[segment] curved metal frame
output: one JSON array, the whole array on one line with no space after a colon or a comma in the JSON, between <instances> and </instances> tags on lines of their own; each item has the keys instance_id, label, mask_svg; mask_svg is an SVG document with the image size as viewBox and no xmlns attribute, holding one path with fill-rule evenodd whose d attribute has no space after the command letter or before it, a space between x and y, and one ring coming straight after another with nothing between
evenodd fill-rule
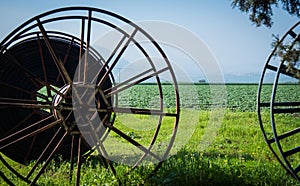
<instances>
[{"instance_id":1,"label":"curved metal frame","mask_svg":"<svg viewBox=\"0 0 300 186\"><path fill-rule=\"evenodd\" d=\"M271 151L279 162L285 169L289 173L297 180L300 182L300 164L297 166L292 166L290 161L286 158L289 156L292 156L300 153L300 146L284 151L283 148L284 144L281 140L287 139L287 138L300 133L300 129L299 127L287 132L283 133L279 133L276 126L275 117L276 114L289 113L295 113L300 112L300 103L296 101L294 102L280 102L276 101L276 93L278 88L280 75L282 74L293 78L297 81L299 81L299 77L296 77L293 73L288 70L285 59L281 59L274 65L273 58L278 57L276 53L284 42L290 41L288 50L292 50L296 43L300 41L300 33L295 33L294 30L300 26L300 21L289 29L286 33L278 42L274 49L269 56L263 70L258 88L257 101L257 108L259 124L264 138L267 144ZM267 72L274 72L274 80L272 90L270 97L270 102L262 102L261 95L263 92L264 80ZM270 115L270 124L266 121L263 120L261 113L263 109L269 109ZM269 137L266 130L270 129L271 126L273 137ZM275 142L276 147L272 146ZM300 69L293 69L298 71Z\"/></svg>"},{"instance_id":2,"label":"curved metal frame","mask_svg":"<svg viewBox=\"0 0 300 186\"><path fill-rule=\"evenodd\" d=\"M12 32L0 43L0 55L4 55L12 47L33 38L43 38L51 55L59 73L58 76L61 76L65 84L71 86L79 82L81 77L75 82L71 79L62 62L55 53L55 48L52 48L51 37L60 38L71 38L80 48L80 53L78 57L78 64L84 59L83 50L86 56L90 54L103 63L99 73L105 74L95 88L104 94L106 91L106 96L100 95L106 104L107 95L115 97L113 104L104 109L96 109L97 112L101 112L108 113L113 115L113 119L104 124L107 129L104 136L109 135L109 132L113 132L123 138L130 144L136 146L144 153L131 169L136 167L149 155L160 161L153 171L153 173L158 170L162 163L167 157L174 142L178 125L180 108L179 99L178 88L175 74L165 53L159 45L148 33L138 26L125 18L114 13L108 11L95 8L83 7L69 7L54 10L38 15L27 21ZM102 146L95 147L84 155L81 154L81 144L84 142L80 133L72 134L66 125L67 119L63 117L51 123L43 129L39 129L33 133L37 133L57 125L61 125L45 149L46 151L59 132L63 131L63 126L67 128L60 140L55 145L55 149L46 158L46 163L38 170L37 166L40 162L40 157L44 156L44 152L41 154L36 163L26 176L21 175L15 168L0 155L0 161L15 175L28 184L35 184L42 174L58 148L66 136L72 135L70 165L70 179L72 179L73 169L73 161L76 156L73 151L73 146L77 145L78 151L76 181L77 186L80 182L80 171L82 158L91 154L94 149L104 151L102 157L116 177L116 171L105 150ZM114 124L115 116L120 113L124 113L138 115L155 115L159 117L152 139L148 147L142 145L120 130ZM155 78L160 98L160 109L128 108L119 107L118 102L118 94L123 91L148 80L151 78ZM112 71L118 61L131 42L145 57L151 68L138 74L137 75L122 82L116 83L113 76ZM109 59L105 60L98 52L91 47L91 41L92 23L101 24L122 34L123 38L115 49L111 54ZM63 106L58 104L44 103L34 100L21 100L4 98L0 98L0 110L9 107L40 109L69 110L69 106ZM174 124L172 130L172 136L166 149L162 157L150 151L156 140L159 133L163 117L170 117L174 118ZM173 82L176 109L175 113L171 113L164 111L163 94L161 79L160 75L166 72L169 73ZM80 39L71 34L67 34L60 31L52 30L47 30L47 23L59 23L59 21L67 21L70 20L76 20L81 22ZM151 59L147 51L134 37L136 33L141 34L146 37L151 45L161 56L165 63L166 67L162 69L158 69ZM61 96L64 100L68 93L65 86L62 92L57 90L42 79L38 78L33 73L27 73L36 79L36 83L46 87L57 95ZM0 143L0 152L8 146L18 142L18 140L6 144L6 142L10 137L19 135L20 139L22 140L34 135L32 132L25 135L16 132L8 136L1 136ZM102 15L123 23L133 28L133 32L129 34L118 25L112 23L101 18L93 16L93 14ZM104 90L101 87L101 80L109 78L113 83L111 88ZM0 175L7 183L12 184L13 180L9 180L1 170ZM34 178L30 179L35 171L38 171ZM31 123L31 126L39 124L39 122ZM21 129L26 132L28 128ZM21 69L27 72L29 69ZM84 77L88 73L84 71ZM119 45L123 45L122 49ZM69 15L71 13L76 15ZM114 58L113 62L110 61Z\"/></svg>"}]
</instances>

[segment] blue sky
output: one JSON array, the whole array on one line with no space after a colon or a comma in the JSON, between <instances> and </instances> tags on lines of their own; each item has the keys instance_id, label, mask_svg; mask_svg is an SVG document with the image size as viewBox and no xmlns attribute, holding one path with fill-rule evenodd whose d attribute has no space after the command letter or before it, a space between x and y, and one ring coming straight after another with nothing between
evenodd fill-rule
<instances>
[{"instance_id":1,"label":"blue sky","mask_svg":"<svg viewBox=\"0 0 300 186\"><path fill-rule=\"evenodd\" d=\"M272 33L282 35L293 25L299 20L295 17L292 17L286 13L279 9L274 9L274 24L272 28L263 27L259 28L255 27L249 20L247 15L236 9L232 9L229 0L215 0L205 1L201 0L179 1L166 0L162 1L156 0L147 1L141 0L110 0L50 0L46 1L34 0L12 0L1 2L0 11L0 26L1 30L0 35L0 41L15 28L30 18L43 12L56 8L68 6L90 6L108 10L121 15L135 22L147 20L151 20L164 21L177 24L182 26L196 34L201 40L207 44L215 56L224 74L240 74L256 72L261 72L266 59L271 50Z\"/></svg>"}]
</instances>

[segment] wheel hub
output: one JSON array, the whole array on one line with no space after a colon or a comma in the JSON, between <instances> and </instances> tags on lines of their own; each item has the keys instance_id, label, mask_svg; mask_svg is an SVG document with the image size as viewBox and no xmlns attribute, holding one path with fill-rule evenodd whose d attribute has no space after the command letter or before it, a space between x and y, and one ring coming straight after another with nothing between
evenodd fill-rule
<instances>
[{"instance_id":1,"label":"wheel hub","mask_svg":"<svg viewBox=\"0 0 300 186\"><path fill-rule=\"evenodd\" d=\"M71 105L72 107L71 90L71 86L69 85L64 85L64 86L60 88L59 93L56 94L53 99L52 104L54 106L53 110L53 114L56 120L62 120L65 128L66 130L71 131L75 128L74 127L76 124L74 116L72 113L72 110L66 109L69 108Z\"/></svg>"},{"instance_id":2,"label":"wheel hub","mask_svg":"<svg viewBox=\"0 0 300 186\"><path fill-rule=\"evenodd\" d=\"M54 107L52 111L54 116L56 120L62 120L65 129L71 133L79 133L81 129L89 131L94 130L90 127L99 127L97 126L91 126L96 117L100 118L101 123L107 123L109 119L106 115L110 113L98 113L97 109L105 110L107 107L104 103L103 98L98 94L100 93L95 93L95 89L91 90L83 85L78 86L74 85L79 93L79 97L77 99L81 100L72 100L72 88L75 88L70 85L65 85L60 88L58 92L54 97L52 103L53 107ZM77 114L75 119L74 112L73 114L75 108ZM94 98L94 101L89 101Z\"/></svg>"}]
</instances>

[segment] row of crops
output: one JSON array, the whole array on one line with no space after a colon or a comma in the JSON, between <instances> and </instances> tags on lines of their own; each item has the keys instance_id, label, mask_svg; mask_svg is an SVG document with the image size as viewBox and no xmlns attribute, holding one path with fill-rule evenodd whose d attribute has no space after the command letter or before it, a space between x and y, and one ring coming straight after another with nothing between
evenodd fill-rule
<instances>
[{"instance_id":1,"label":"row of crops","mask_svg":"<svg viewBox=\"0 0 300 186\"><path fill-rule=\"evenodd\" d=\"M222 103L217 103L219 107L225 107L233 111L256 111L256 100L258 85L256 84L227 84L225 87L225 97ZM215 100L213 100L211 92L212 88L217 90L219 86L224 89L224 85L217 85L199 84L193 85L189 84L187 85L179 85L179 90L181 107L205 110L212 107ZM157 108L160 104L160 96L158 92L158 88L156 85L146 84L141 85L135 86L123 92L119 96L119 105L132 107L147 108ZM280 101L300 101L300 87L296 84L281 84L283 85L278 85L276 98ZM162 85L163 98L163 102L166 108L170 108L175 107L175 100L174 87L171 85ZM265 102L269 102L273 86L270 84L268 85L264 85L264 87L261 99Z\"/></svg>"}]
</instances>

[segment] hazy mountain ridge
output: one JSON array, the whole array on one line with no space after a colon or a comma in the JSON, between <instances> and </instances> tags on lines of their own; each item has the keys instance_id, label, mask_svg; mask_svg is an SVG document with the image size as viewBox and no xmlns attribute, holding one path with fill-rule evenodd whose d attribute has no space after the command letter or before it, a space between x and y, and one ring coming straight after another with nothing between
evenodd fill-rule
<instances>
[{"instance_id":1,"label":"hazy mountain ridge","mask_svg":"<svg viewBox=\"0 0 300 186\"><path fill-rule=\"evenodd\" d=\"M259 83L259 82L261 78L261 73L257 72L252 72L254 73L236 74L225 74L224 77L225 83ZM284 83L295 83L299 81L299 80L281 74L279 80L279 82ZM275 78L276 73L266 73L264 79L264 83L273 83Z\"/></svg>"}]
</instances>

